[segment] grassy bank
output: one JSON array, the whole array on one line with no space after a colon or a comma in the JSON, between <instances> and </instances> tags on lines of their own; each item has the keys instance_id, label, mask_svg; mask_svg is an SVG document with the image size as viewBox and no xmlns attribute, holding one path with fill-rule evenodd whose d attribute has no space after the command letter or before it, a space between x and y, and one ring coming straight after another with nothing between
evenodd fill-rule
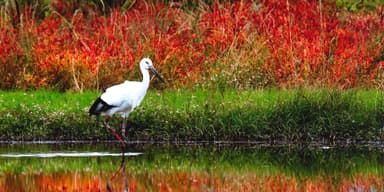
<instances>
[{"instance_id":1,"label":"grassy bank","mask_svg":"<svg viewBox=\"0 0 384 192\"><path fill-rule=\"evenodd\" d=\"M320 141L330 142L349 139L354 141L365 140L384 140L384 115L383 95L380 91L368 90L333 91L329 90L273 90L251 91L199 91L183 90L177 91L149 92L141 106L131 113L128 134L132 140L163 140L167 141L186 140L239 140L292 141L297 142ZM99 94L95 92L75 93L62 93L46 91L26 92L0 92L0 140L59 140L112 139L111 134L87 114L88 108ZM116 116L111 123L119 127L120 118Z\"/></svg>"}]
</instances>

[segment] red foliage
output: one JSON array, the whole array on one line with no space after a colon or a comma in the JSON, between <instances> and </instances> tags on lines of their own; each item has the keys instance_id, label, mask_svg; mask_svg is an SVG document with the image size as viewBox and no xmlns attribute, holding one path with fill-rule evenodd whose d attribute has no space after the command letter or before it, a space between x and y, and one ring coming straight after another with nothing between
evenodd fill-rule
<instances>
[{"instance_id":1,"label":"red foliage","mask_svg":"<svg viewBox=\"0 0 384 192\"><path fill-rule=\"evenodd\" d=\"M218 65L222 68L230 68L232 64L226 53L230 50L240 52L246 44L253 46L262 46L268 51L262 62L261 72L250 71L255 76L262 76L257 79L276 86L324 85L345 88L374 84L380 86L382 75L384 44L384 26L381 12L348 13L338 9L333 3L301 0L295 1L265 0L258 2L244 0L231 3L214 4L210 7L201 6L198 10L188 11L175 4L166 4L158 2L151 4L139 0L131 9L124 11L116 9L105 16L96 9L89 8L76 10L73 6L63 1L52 1L53 13L41 20L34 19L26 10L22 15L19 26L14 27L5 17L1 17L0 44L1 88L56 87L63 89L76 89L104 87L130 77L138 77L138 72L134 70L141 57L149 56L167 79L176 84L192 85L203 81L202 74L216 73L221 71L212 69ZM252 44L252 39L264 39L266 43L262 45ZM13 71L9 73L10 63L17 63Z\"/></svg>"}]
</instances>

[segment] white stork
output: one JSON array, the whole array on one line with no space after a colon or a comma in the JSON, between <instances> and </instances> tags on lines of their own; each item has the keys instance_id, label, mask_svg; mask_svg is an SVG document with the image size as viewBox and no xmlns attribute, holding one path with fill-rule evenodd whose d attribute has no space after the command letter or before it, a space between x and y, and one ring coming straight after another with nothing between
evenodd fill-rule
<instances>
[{"instance_id":1,"label":"white stork","mask_svg":"<svg viewBox=\"0 0 384 192\"><path fill-rule=\"evenodd\" d=\"M105 116L104 124L108 129L112 130L114 135L120 140L119 137L114 130L110 127L108 123L111 117L116 113L120 114L124 119L122 126L122 134L125 139L125 135L126 121L129 115L142 101L146 93L150 83L150 79L149 70L153 72L163 83L164 81L158 72L154 67L152 61L148 58L143 58L140 62L140 69L143 76L143 80L141 82L137 81L124 81L123 83L110 87L98 98L94 102L89 111L89 114L98 116L100 115Z\"/></svg>"}]
</instances>

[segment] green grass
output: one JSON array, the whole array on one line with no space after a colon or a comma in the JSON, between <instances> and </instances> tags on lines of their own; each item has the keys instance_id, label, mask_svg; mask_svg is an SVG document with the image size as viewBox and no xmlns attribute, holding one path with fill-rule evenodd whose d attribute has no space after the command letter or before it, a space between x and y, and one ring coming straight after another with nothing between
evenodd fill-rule
<instances>
[{"instance_id":1,"label":"green grass","mask_svg":"<svg viewBox=\"0 0 384 192\"><path fill-rule=\"evenodd\" d=\"M364 11L371 10L375 10L381 6L383 6L384 4L384 2L380 0L371 0L367 1L355 0L336 0L336 6L337 6L346 10L351 11L359 11L363 10Z\"/></svg>"},{"instance_id":2,"label":"green grass","mask_svg":"<svg viewBox=\"0 0 384 192\"><path fill-rule=\"evenodd\" d=\"M79 112L80 110L84 110L90 105L92 100L99 94L95 92L73 93L63 93L51 91L43 90L30 92L22 91L14 91L10 92L6 91L0 91L0 111L17 110L25 110L25 108L29 108L40 107L45 110L50 112L53 111Z\"/></svg>"},{"instance_id":3,"label":"green grass","mask_svg":"<svg viewBox=\"0 0 384 192\"><path fill-rule=\"evenodd\" d=\"M131 114L128 133L131 139L172 141L181 140L239 140L243 141L252 140L301 142L320 141L331 142L348 139L355 140L382 140L384 136L384 116L383 93L375 90L353 90L345 91L298 89L296 90L251 90L241 91L229 90L225 91L193 90L150 91L141 105ZM0 140L59 140L108 139L113 138L110 133L88 116L88 108L99 94L95 92L75 93L61 93L49 91L39 91L29 92L16 91L12 92L0 92ZM121 118L116 115L111 124L119 126Z\"/></svg>"}]
</instances>

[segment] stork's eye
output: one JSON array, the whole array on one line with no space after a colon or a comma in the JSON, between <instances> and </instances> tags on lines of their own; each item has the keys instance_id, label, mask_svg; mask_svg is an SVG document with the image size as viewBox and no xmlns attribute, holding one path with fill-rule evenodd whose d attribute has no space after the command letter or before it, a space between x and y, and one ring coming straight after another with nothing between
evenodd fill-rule
<instances>
[{"instance_id":1,"label":"stork's eye","mask_svg":"<svg viewBox=\"0 0 384 192\"><path fill-rule=\"evenodd\" d=\"M144 62L148 65L149 65L149 62L147 61Z\"/></svg>"}]
</instances>

